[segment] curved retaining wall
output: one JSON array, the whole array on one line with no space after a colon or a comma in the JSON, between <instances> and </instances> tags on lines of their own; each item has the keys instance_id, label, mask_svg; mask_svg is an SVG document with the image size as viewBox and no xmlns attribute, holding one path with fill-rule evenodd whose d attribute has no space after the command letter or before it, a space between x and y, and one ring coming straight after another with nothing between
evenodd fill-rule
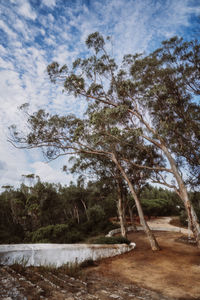
<instances>
[{"instance_id":1,"label":"curved retaining wall","mask_svg":"<svg viewBox=\"0 0 200 300\"><path fill-rule=\"evenodd\" d=\"M32 244L0 245L0 263L6 265L10 265L14 263L19 263L23 264L27 266L53 265L57 267L67 263L72 263L76 262L79 263L88 259L92 259L95 260L107 257L111 257L117 255L130 251L134 249L136 245L134 242L129 245L123 244L110 245L106 245L74 244Z\"/></svg>"},{"instance_id":2,"label":"curved retaining wall","mask_svg":"<svg viewBox=\"0 0 200 300\"><path fill-rule=\"evenodd\" d=\"M164 231L179 232L185 234L192 234L192 233L191 229L189 232L187 229L173 226L169 227L170 226L166 227L165 226L157 227L149 226L151 230L158 231ZM121 232L121 231L120 227L109 232L106 236L106 237L110 237ZM135 227L131 226L130 225L127 229L127 232L135 231ZM137 231L143 231L143 230L142 226L137 226Z\"/></svg>"}]
</instances>

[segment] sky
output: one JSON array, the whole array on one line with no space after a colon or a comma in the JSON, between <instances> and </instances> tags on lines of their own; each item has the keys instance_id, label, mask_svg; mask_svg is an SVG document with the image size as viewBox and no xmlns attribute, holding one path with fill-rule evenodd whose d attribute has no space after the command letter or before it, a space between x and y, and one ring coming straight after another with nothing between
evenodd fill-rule
<instances>
[{"instance_id":1,"label":"sky","mask_svg":"<svg viewBox=\"0 0 200 300\"><path fill-rule=\"evenodd\" d=\"M62 93L62 88L51 84L46 73L46 66L55 60L61 64L69 64L78 57L86 55L85 40L89 34L98 31L104 35L111 35L114 55L119 62L124 54L140 52L148 53L160 46L160 42L175 35L181 36L187 40L198 37L200 30L200 0L72 0L0 0L0 186L9 185L18 186L22 181L22 175L33 174L38 175L44 181L66 184L75 179L71 174L62 173L62 166L67 163L67 157L48 163L39 150L23 150L14 148L7 140L9 136L8 127L15 123L21 130L26 130L25 118L18 108L24 103L29 103L31 112L36 111L41 108L50 111L51 113L66 114L72 113L82 115L86 108L86 103Z\"/></svg>"}]
</instances>

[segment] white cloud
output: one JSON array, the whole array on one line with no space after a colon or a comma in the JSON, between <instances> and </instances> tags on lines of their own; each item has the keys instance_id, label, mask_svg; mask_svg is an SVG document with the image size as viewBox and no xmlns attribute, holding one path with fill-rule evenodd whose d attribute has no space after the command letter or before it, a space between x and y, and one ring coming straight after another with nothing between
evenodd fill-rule
<instances>
[{"instance_id":1,"label":"white cloud","mask_svg":"<svg viewBox=\"0 0 200 300\"><path fill-rule=\"evenodd\" d=\"M21 0L20 3L20 7L19 5L18 11L21 15L28 19L35 20L37 16L35 12L32 8L27 0Z\"/></svg>"},{"instance_id":2,"label":"white cloud","mask_svg":"<svg viewBox=\"0 0 200 300\"><path fill-rule=\"evenodd\" d=\"M18 18L16 18L15 23L15 30L16 30L23 35L24 41L27 40L31 39L30 38L30 33L27 27L26 22L23 21Z\"/></svg>"},{"instance_id":3,"label":"white cloud","mask_svg":"<svg viewBox=\"0 0 200 300\"><path fill-rule=\"evenodd\" d=\"M13 32L7 25L3 20L0 20L0 28L7 34L9 38L14 38L14 40L17 36L16 33Z\"/></svg>"},{"instance_id":4,"label":"white cloud","mask_svg":"<svg viewBox=\"0 0 200 300\"><path fill-rule=\"evenodd\" d=\"M7 54L6 48L1 45L0 46L0 53L3 55Z\"/></svg>"},{"instance_id":5,"label":"white cloud","mask_svg":"<svg viewBox=\"0 0 200 300\"><path fill-rule=\"evenodd\" d=\"M61 169L56 169L52 167L49 163L46 163L40 161L33 163L31 166L34 171L34 174L36 174L40 177L42 181L48 181L54 183L59 183L63 184L63 185L72 180L73 182L73 176L71 175L66 175Z\"/></svg>"},{"instance_id":6,"label":"white cloud","mask_svg":"<svg viewBox=\"0 0 200 300\"><path fill-rule=\"evenodd\" d=\"M55 19L54 19L53 15L49 13L48 16L48 21L51 23L53 23Z\"/></svg>"},{"instance_id":7,"label":"white cloud","mask_svg":"<svg viewBox=\"0 0 200 300\"><path fill-rule=\"evenodd\" d=\"M48 7L53 8L56 6L56 0L44 0L42 1L43 5L44 5Z\"/></svg>"},{"instance_id":8,"label":"white cloud","mask_svg":"<svg viewBox=\"0 0 200 300\"><path fill-rule=\"evenodd\" d=\"M28 171L29 171L30 168L28 162L26 153L18 149L18 150L12 146L7 142L5 130L2 128L2 124L0 124L0 132L1 136L0 143L0 152L1 162L3 162L4 166L0 173L1 174L0 181L0 186L9 184L10 185L14 185L14 186L18 185L21 178L21 175Z\"/></svg>"},{"instance_id":9,"label":"white cloud","mask_svg":"<svg viewBox=\"0 0 200 300\"><path fill-rule=\"evenodd\" d=\"M55 42L53 35L52 38L45 38L45 43L49 45L54 46L56 45L56 40Z\"/></svg>"}]
</instances>

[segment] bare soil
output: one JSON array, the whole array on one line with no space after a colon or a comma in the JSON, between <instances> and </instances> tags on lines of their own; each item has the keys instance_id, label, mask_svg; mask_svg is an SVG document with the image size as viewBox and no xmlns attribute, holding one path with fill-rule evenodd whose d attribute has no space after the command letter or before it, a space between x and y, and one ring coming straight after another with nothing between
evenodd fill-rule
<instances>
[{"instance_id":1,"label":"bare soil","mask_svg":"<svg viewBox=\"0 0 200 300\"><path fill-rule=\"evenodd\" d=\"M116 257L103 260L96 269L96 272L106 277L119 280L124 283L133 283L137 285L160 293L164 296L180 299L200 299L200 250L195 247L194 245L185 243L179 241L182 234L169 232L155 232L156 237L162 250L154 252L150 249L150 246L146 237L143 232L138 232L129 234L128 238L137 244L136 249L129 253Z\"/></svg>"}]
</instances>

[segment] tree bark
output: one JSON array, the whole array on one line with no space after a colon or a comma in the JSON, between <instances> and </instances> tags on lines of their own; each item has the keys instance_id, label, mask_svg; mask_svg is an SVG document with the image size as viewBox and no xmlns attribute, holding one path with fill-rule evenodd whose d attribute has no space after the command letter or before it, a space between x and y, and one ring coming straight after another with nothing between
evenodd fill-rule
<instances>
[{"instance_id":1,"label":"tree bark","mask_svg":"<svg viewBox=\"0 0 200 300\"><path fill-rule=\"evenodd\" d=\"M131 226L133 227L135 231L137 231L137 227L134 222L133 213L131 207L128 205L129 214L131 222Z\"/></svg>"},{"instance_id":2,"label":"tree bark","mask_svg":"<svg viewBox=\"0 0 200 300\"><path fill-rule=\"evenodd\" d=\"M193 232L195 240L196 240L198 248L200 248L200 224L199 224L197 216L193 206L190 200L189 199L186 187L182 178L180 175L175 162L171 154L168 150L164 145L162 145L162 149L166 156L169 162L175 178L177 182L179 189L177 192L180 198L184 204L188 217L188 222L190 222L192 232Z\"/></svg>"},{"instance_id":3,"label":"tree bark","mask_svg":"<svg viewBox=\"0 0 200 300\"><path fill-rule=\"evenodd\" d=\"M87 208L85 202L81 199L80 199L83 205L85 212L87 220L88 222L89 220L88 213L87 212Z\"/></svg>"},{"instance_id":4,"label":"tree bark","mask_svg":"<svg viewBox=\"0 0 200 300\"><path fill-rule=\"evenodd\" d=\"M77 207L76 204L74 208L75 218L77 218L77 223L79 224L80 223L79 212Z\"/></svg>"},{"instance_id":5,"label":"tree bark","mask_svg":"<svg viewBox=\"0 0 200 300\"><path fill-rule=\"evenodd\" d=\"M145 220L142 208L138 197L137 196L136 192L135 192L132 184L125 172L124 170L118 161L115 155L113 153L112 155L112 159L120 171L121 173L128 185L135 202L140 220L140 222L149 240L152 250L155 251L160 250L160 248L158 244L154 235L150 229L146 221Z\"/></svg>"},{"instance_id":6,"label":"tree bark","mask_svg":"<svg viewBox=\"0 0 200 300\"><path fill-rule=\"evenodd\" d=\"M121 234L123 237L127 237L127 233L125 221L124 208L123 198L122 195L122 191L119 180L118 181L117 186L118 200L118 204L117 204L119 220L120 222Z\"/></svg>"}]
</instances>

